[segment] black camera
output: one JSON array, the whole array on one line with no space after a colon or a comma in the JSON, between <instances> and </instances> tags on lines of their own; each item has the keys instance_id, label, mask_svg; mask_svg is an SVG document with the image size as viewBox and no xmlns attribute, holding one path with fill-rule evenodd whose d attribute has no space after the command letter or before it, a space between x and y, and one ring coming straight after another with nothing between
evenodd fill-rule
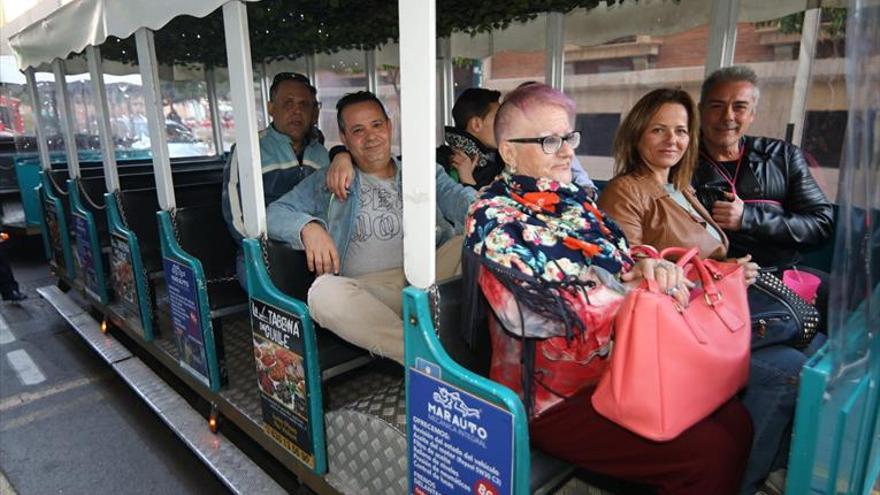
<instances>
[{"instance_id":1,"label":"black camera","mask_svg":"<svg viewBox=\"0 0 880 495\"><path fill-rule=\"evenodd\" d=\"M729 185L704 185L699 187L700 195L706 199L708 204L711 205L718 201L731 201L726 197L725 193L730 193L731 189Z\"/></svg>"}]
</instances>

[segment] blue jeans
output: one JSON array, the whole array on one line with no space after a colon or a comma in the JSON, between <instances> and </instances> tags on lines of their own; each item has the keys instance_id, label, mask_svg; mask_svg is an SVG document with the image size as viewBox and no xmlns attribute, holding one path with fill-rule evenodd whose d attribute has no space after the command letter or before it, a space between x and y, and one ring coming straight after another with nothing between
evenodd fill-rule
<instances>
[{"instance_id":1,"label":"blue jeans","mask_svg":"<svg viewBox=\"0 0 880 495\"><path fill-rule=\"evenodd\" d=\"M751 356L749 380L741 401L752 416L754 431L752 448L743 480L740 493L744 495L753 495L774 466L774 462L779 454L788 450L787 445L790 440L790 426L793 421L798 392L800 371L808 357L817 351L825 341L825 335L817 333L808 348L802 351L786 345L778 345L762 348L753 352Z\"/></svg>"}]
</instances>

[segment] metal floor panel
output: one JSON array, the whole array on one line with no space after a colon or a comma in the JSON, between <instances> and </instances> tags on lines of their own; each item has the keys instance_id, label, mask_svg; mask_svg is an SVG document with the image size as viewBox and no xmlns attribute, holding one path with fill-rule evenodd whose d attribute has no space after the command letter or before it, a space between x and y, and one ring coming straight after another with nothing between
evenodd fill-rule
<instances>
[{"instance_id":1,"label":"metal floor panel","mask_svg":"<svg viewBox=\"0 0 880 495\"><path fill-rule=\"evenodd\" d=\"M287 492L232 443L221 434L213 434L209 431L206 420L197 412L164 381L139 359L133 355L113 337L100 332L99 323L73 301L70 297L53 285L37 289L38 293L49 302L86 342L100 354L122 378L219 478L235 494L282 494Z\"/></svg>"},{"instance_id":2,"label":"metal floor panel","mask_svg":"<svg viewBox=\"0 0 880 495\"><path fill-rule=\"evenodd\" d=\"M81 308L68 296L55 286L40 287L36 291L51 305L58 311L61 315L105 361L111 364L132 357L131 352L116 340L100 331L100 324ZM73 311L74 306L79 311Z\"/></svg>"},{"instance_id":3,"label":"metal floor panel","mask_svg":"<svg viewBox=\"0 0 880 495\"><path fill-rule=\"evenodd\" d=\"M262 425L262 412L256 374L256 367L253 356L252 336L249 319L245 316L226 317L222 321L222 337L229 382L220 390L220 395L255 423ZM380 360L361 368L356 372L333 378L324 384L323 395L326 411L333 410L381 391L394 388L403 377L402 368L396 364ZM162 332L154 341L155 345L166 353L174 360L178 360L178 349L169 332Z\"/></svg>"},{"instance_id":4,"label":"metal floor panel","mask_svg":"<svg viewBox=\"0 0 880 495\"><path fill-rule=\"evenodd\" d=\"M52 285L38 288L35 290L45 299L65 318L85 312L84 309L75 302L56 286Z\"/></svg>"},{"instance_id":5,"label":"metal floor panel","mask_svg":"<svg viewBox=\"0 0 880 495\"><path fill-rule=\"evenodd\" d=\"M195 411L157 375L138 359L132 359L116 364L114 368L176 434L198 455L233 492L245 494L279 494L287 492L227 439L219 434L212 434L208 429L205 419Z\"/></svg>"}]
</instances>

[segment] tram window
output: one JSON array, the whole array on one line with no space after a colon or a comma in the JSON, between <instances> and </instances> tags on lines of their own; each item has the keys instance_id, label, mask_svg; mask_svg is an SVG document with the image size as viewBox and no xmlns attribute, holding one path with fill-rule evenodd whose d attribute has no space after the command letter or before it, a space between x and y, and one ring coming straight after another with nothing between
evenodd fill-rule
<instances>
[{"instance_id":1,"label":"tram window","mask_svg":"<svg viewBox=\"0 0 880 495\"><path fill-rule=\"evenodd\" d=\"M345 50L330 54L319 54L315 56L315 76L319 99L323 103L318 124L325 136L325 145L328 149L335 145L340 144L335 105L340 98L346 94L366 89L366 76L364 68L365 55L362 50Z\"/></svg>"},{"instance_id":2,"label":"tram window","mask_svg":"<svg viewBox=\"0 0 880 495\"><path fill-rule=\"evenodd\" d=\"M576 117L575 128L585 137L577 150L579 154L603 156L611 156L613 153L612 146L614 135L621 120L621 115L618 113L579 113Z\"/></svg>"},{"instance_id":3,"label":"tram window","mask_svg":"<svg viewBox=\"0 0 880 495\"><path fill-rule=\"evenodd\" d=\"M545 53L543 46L535 47L535 40L543 40L546 35L546 15L540 15L527 23L513 23L507 29L492 33L490 40L487 36L487 54L481 64L483 87L507 91L511 90L524 81L529 80L544 82L545 74ZM461 53L453 39L453 56L474 56L472 51ZM484 48L479 45L476 49Z\"/></svg>"},{"instance_id":4,"label":"tram window","mask_svg":"<svg viewBox=\"0 0 880 495\"><path fill-rule=\"evenodd\" d=\"M454 94L455 100L467 89L473 87L482 87L483 77L483 60L475 58L457 57L453 59L453 74Z\"/></svg>"},{"instance_id":5,"label":"tram window","mask_svg":"<svg viewBox=\"0 0 880 495\"><path fill-rule=\"evenodd\" d=\"M186 69L175 65L171 71L159 71L163 110L168 147L170 157L197 156L214 154L214 146L210 113L207 97L207 88L204 71L192 68Z\"/></svg>"},{"instance_id":6,"label":"tram window","mask_svg":"<svg viewBox=\"0 0 880 495\"><path fill-rule=\"evenodd\" d=\"M828 111L815 111L807 110L802 143L803 148L808 149L816 160L819 166L825 168L838 168L842 155L848 112L844 110Z\"/></svg>"},{"instance_id":7,"label":"tram window","mask_svg":"<svg viewBox=\"0 0 880 495\"><path fill-rule=\"evenodd\" d=\"M230 150L235 141L235 125L229 80L228 69L224 67L217 67L215 70L216 92L223 145L223 152ZM261 70L254 69L254 89L255 105L258 129L264 129L268 124L267 117L264 115L262 97L261 84Z\"/></svg>"},{"instance_id":8,"label":"tram window","mask_svg":"<svg viewBox=\"0 0 880 495\"><path fill-rule=\"evenodd\" d=\"M384 104L389 117L392 123L392 153L400 154L400 73L399 48L397 44L387 44L378 51L376 58L378 86L377 95Z\"/></svg>"},{"instance_id":9,"label":"tram window","mask_svg":"<svg viewBox=\"0 0 880 495\"><path fill-rule=\"evenodd\" d=\"M33 109L24 76L17 70L14 57L6 55L0 55L0 139L12 138L17 152L37 152L36 144Z\"/></svg>"},{"instance_id":10,"label":"tram window","mask_svg":"<svg viewBox=\"0 0 880 495\"><path fill-rule=\"evenodd\" d=\"M73 132L80 160L92 160L97 158L97 154L100 150L100 142L94 97L90 75L87 70L85 57L73 57L65 62L66 72L65 79L67 84L69 107L73 122Z\"/></svg>"},{"instance_id":11,"label":"tram window","mask_svg":"<svg viewBox=\"0 0 880 495\"><path fill-rule=\"evenodd\" d=\"M761 95L755 121L750 130L751 134L785 139L788 124L803 126L802 140L794 142L815 157L819 165L811 170L818 184L832 201L836 200L840 155L847 111L847 94L845 76L845 24L846 8L822 9L820 20L820 34L813 61L799 59L804 13L800 12L765 20L748 19L747 13L741 13L738 25L735 63L749 66L757 72L760 81ZM795 83L798 66L802 63L810 63L812 77L808 84L804 113L801 122L791 122L792 107L805 97L797 93ZM833 116L835 124L823 119Z\"/></svg>"},{"instance_id":12,"label":"tram window","mask_svg":"<svg viewBox=\"0 0 880 495\"><path fill-rule=\"evenodd\" d=\"M40 100L41 122L50 155L52 161L66 161L64 154L64 138L61 131L55 87L55 81L54 74L50 72L36 72L35 76L37 83L37 95Z\"/></svg>"},{"instance_id":13,"label":"tram window","mask_svg":"<svg viewBox=\"0 0 880 495\"><path fill-rule=\"evenodd\" d=\"M105 72L103 76L105 85L111 131L117 158L145 158L151 155L148 141L149 133L145 111L145 103L140 73L136 73L117 76Z\"/></svg>"},{"instance_id":14,"label":"tram window","mask_svg":"<svg viewBox=\"0 0 880 495\"><path fill-rule=\"evenodd\" d=\"M263 96L263 86L261 82L261 77L263 77L262 70L254 70L254 86L255 106L257 110L257 126L261 129L267 127L271 120L263 105L263 100L268 101L269 95ZM228 97L231 103L231 88L228 93ZM227 88L228 86L228 78L227 80Z\"/></svg>"},{"instance_id":15,"label":"tram window","mask_svg":"<svg viewBox=\"0 0 880 495\"><path fill-rule=\"evenodd\" d=\"M667 86L680 86L696 98L703 78L709 35L707 12L697 13L685 6L673 4L649 5L639 3L622 5L612 8L601 6L589 11L576 10L566 15L565 43L564 90L576 102L578 114L577 127L588 137L577 151L580 160L592 178L605 181L613 176L612 141L620 120L640 97L652 89Z\"/></svg>"}]
</instances>

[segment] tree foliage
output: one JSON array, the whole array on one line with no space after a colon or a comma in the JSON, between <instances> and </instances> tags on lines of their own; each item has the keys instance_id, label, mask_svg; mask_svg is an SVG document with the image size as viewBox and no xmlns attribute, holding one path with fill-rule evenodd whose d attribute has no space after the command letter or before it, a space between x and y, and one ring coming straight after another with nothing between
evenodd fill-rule
<instances>
[{"instance_id":1,"label":"tree foliage","mask_svg":"<svg viewBox=\"0 0 880 495\"><path fill-rule=\"evenodd\" d=\"M397 2L389 0L264 0L247 4L252 55L255 60L295 59L310 53L330 53L347 49L373 49L398 38ZM437 35L443 37L455 31L473 35L507 28L511 23L530 21L543 12L568 12L577 8L592 9L599 5L600 0L508 0L504 2L482 2L471 0L437 0ZM157 57L161 63L172 64L204 63L208 66L226 66L226 58L222 12L218 10L204 18L178 16L155 34ZM101 47L105 58L125 62L137 62L136 52L132 38L125 40L111 39ZM633 2L638 0L607 0L608 4Z\"/></svg>"},{"instance_id":2,"label":"tree foliage","mask_svg":"<svg viewBox=\"0 0 880 495\"><path fill-rule=\"evenodd\" d=\"M846 28L847 12L847 8L823 8L821 15L821 28L824 34L828 36L831 40L840 40L845 38ZM804 12L802 11L779 19L779 31L784 34L788 34L801 33L804 20Z\"/></svg>"}]
</instances>

